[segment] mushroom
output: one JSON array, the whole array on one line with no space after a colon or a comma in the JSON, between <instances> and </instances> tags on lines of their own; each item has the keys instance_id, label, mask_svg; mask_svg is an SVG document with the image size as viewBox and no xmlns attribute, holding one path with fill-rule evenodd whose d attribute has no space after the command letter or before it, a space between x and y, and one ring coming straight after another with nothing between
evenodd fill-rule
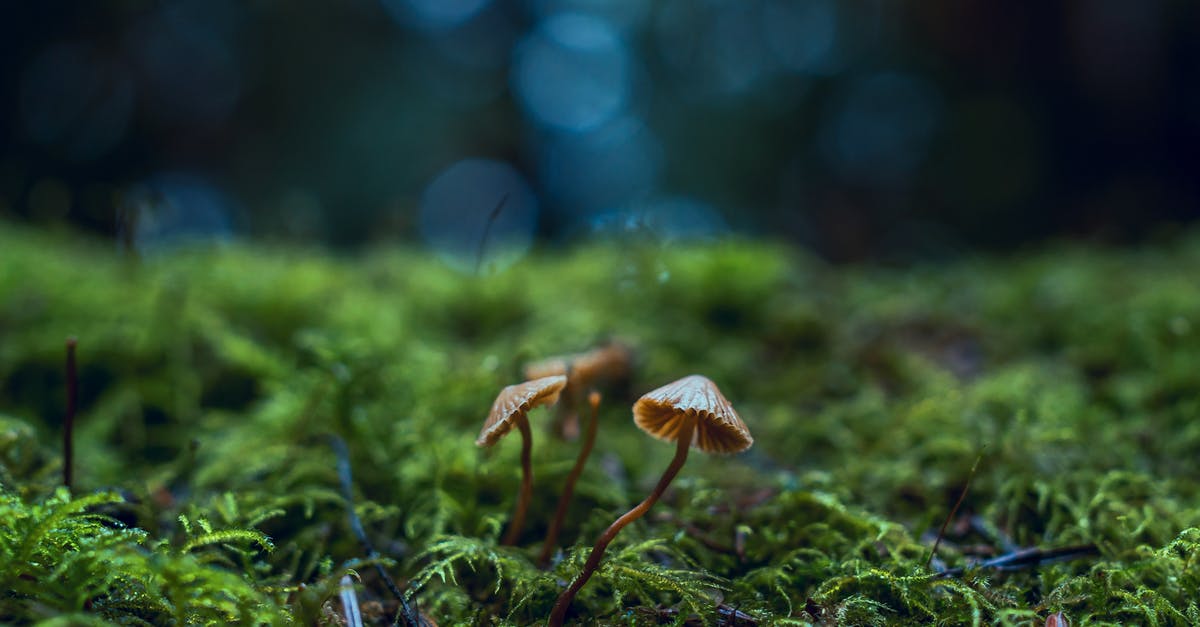
<instances>
[{"instance_id":1,"label":"mushroom","mask_svg":"<svg viewBox=\"0 0 1200 627\"><path fill-rule=\"evenodd\" d=\"M650 435L659 439L676 442L676 454L649 496L615 521L601 534L579 575L558 599L547 623L553 627L561 626L573 599L597 568L608 545L622 528L643 515L654 505L686 461L689 445L705 452L727 454L744 451L754 443L749 431L729 402L712 381L702 375L690 375L654 390L641 397L633 406L634 422Z\"/></svg>"},{"instance_id":2,"label":"mushroom","mask_svg":"<svg viewBox=\"0 0 1200 627\"><path fill-rule=\"evenodd\" d=\"M621 342L614 341L582 353L551 357L526 364L524 368L525 377L531 379L558 374L569 375L569 384L585 387L594 381L616 379L627 374L632 358L632 352L628 346Z\"/></svg>"},{"instance_id":3,"label":"mushroom","mask_svg":"<svg viewBox=\"0 0 1200 627\"><path fill-rule=\"evenodd\" d=\"M591 410L591 418L585 438L574 466L568 475L552 521L548 530L538 562L542 566L548 564L550 556L557 542L558 534L564 519L569 502L573 494L575 484L584 467L595 442L598 420L598 410L601 399L600 393L593 390L589 395L588 400Z\"/></svg>"},{"instance_id":4,"label":"mushroom","mask_svg":"<svg viewBox=\"0 0 1200 627\"><path fill-rule=\"evenodd\" d=\"M560 406L556 424L557 430L564 438L573 439L579 435L579 427L574 399L577 392L587 389L597 383L618 380L628 375L633 357L633 353L629 346L619 341L611 341L606 344L582 353L550 357L526 364L523 370L526 380L555 375L565 375L569 379L563 394L566 400Z\"/></svg>"},{"instance_id":5,"label":"mushroom","mask_svg":"<svg viewBox=\"0 0 1200 627\"><path fill-rule=\"evenodd\" d=\"M491 447L516 426L522 434L522 444L521 459L523 476L515 512L509 529L502 542L505 546L515 543L522 527L532 488L531 450L532 446L532 436L527 417L527 412L536 407L555 403L566 383L566 376L555 375L505 387L497 397L475 444L481 447Z\"/></svg>"}]
</instances>

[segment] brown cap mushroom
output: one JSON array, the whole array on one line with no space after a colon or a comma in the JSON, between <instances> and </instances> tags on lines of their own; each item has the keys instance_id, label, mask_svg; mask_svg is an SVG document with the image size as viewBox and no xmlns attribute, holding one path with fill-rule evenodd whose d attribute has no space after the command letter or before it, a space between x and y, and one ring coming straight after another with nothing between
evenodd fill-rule
<instances>
[{"instance_id":1,"label":"brown cap mushroom","mask_svg":"<svg viewBox=\"0 0 1200 627\"><path fill-rule=\"evenodd\" d=\"M527 417L528 411L540 405L554 404L566 383L566 376L556 375L505 387L495 400L476 443L478 447L490 447L516 426L522 434L521 462L522 466L522 481L510 527L502 540L502 544L509 545L515 544L523 524L532 489L532 469L531 460L532 436Z\"/></svg>"},{"instance_id":2,"label":"brown cap mushroom","mask_svg":"<svg viewBox=\"0 0 1200 627\"><path fill-rule=\"evenodd\" d=\"M575 412L577 397L596 383L617 381L628 375L634 353L627 344L617 341L611 341L606 344L581 353L551 357L526 364L523 370L526 379L533 379L554 375L566 375L568 381L555 423L556 431L566 439L574 439L579 433L578 417Z\"/></svg>"},{"instance_id":3,"label":"brown cap mushroom","mask_svg":"<svg viewBox=\"0 0 1200 627\"><path fill-rule=\"evenodd\" d=\"M730 403L711 380L701 375L690 375L649 392L640 398L633 407L635 423L649 434L661 440L674 441L687 416L697 417L691 446L710 453L728 454L744 451L754 443L748 429Z\"/></svg>"},{"instance_id":4,"label":"brown cap mushroom","mask_svg":"<svg viewBox=\"0 0 1200 627\"><path fill-rule=\"evenodd\" d=\"M614 380L628 373L633 354L628 346L619 342L611 342L583 353L551 357L527 364L524 368L525 377L531 379L559 374L569 376L569 384L578 388L583 388L598 380Z\"/></svg>"},{"instance_id":5,"label":"brown cap mushroom","mask_svg":"<svg viewBox=\"0 0 1200 627\"><path fill-rule=\"evenodd\" d=\"M633 409L635 421L644 431L657 438L676 441L676 454L649 496L615 521L601 534L578 576L559 597L548 620L550 627L561 627L574 597L597 569L608 545L622 528L643 515L656 503L685 462L690 447L694 446L706 452L735 453L749 448L754 443L747 428L730 404L711 380L699 375L691 375L651 391L639 399Z\"/></svg>"},{"instance_id":6,"label":"brown cap mushroom","mask_svg":"<svg viewBox=\"0 0 1200 627\"><path fill-rule=\"evenodd\" d=\"M557 375L540 378L505 387L496 398L475 445L482 447L490 447L517 425L518 419L523 418L531 409L543 405L549 405L556 402L567 381L565 376Z\"/></svg>"}]
</instances>

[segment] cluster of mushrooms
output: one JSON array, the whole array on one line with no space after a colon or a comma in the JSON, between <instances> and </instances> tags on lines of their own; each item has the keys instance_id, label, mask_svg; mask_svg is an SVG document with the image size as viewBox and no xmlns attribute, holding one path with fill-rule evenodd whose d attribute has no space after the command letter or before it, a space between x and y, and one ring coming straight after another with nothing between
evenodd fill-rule
<instances>
[{"instance_id":1,"label":"cluster of mushrooms","mask_svg":"<svg viewBox=\"0 0 1200 627\"><path fill-rule=\"evenodd\" d=\"M548 621L552 627L562 625L573 599L598 567L608 545L623 528L646 513L658 500L684 464L691 446L708 453L731 454L747 450L754 443L748 429L729 402L712 381L702 375L690 375L646 393L633 405L633 418L638 427L655 438L676 443L676 454L649 496L610 525L597 540L581 572L557 600ZM513 517L501 544L514 545L522 528L532 489L531 451L532 437L527 415L535 407L554 405L562 397L567 398L560 406L561 427L566 434L578 433L578 424L572 409L577 394L599 382L627 374L631 353L621 344L611 344L582 354L545 360L525 367L525 375L531 380L504 388L497 397L476 443L480 447L490 447L515 427L522 433L522 482ZM543 567L548 564L577 479L585 464L595 441L600 393L590 389L587 399L591 411L590 420L575 464L568 476L538 560Z\"/></svg>"}]
</instances>

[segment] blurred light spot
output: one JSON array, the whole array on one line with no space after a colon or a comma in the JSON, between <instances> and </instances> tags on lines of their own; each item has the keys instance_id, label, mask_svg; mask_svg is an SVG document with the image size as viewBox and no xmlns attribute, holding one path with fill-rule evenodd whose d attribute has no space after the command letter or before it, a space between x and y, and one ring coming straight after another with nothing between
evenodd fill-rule
<instances>
[{"instance_id":1,"label":"blurred light spot","mask_svg":"<svg viewBox=\"0 0 1200 627\"><path fill-rule=\"evenodd\" d=\"M771 58L765 46L759 7L756 3L741 2L723 4L715 17L711 43L710 68L723 91L734 93L746 90L771 70Z\"/></svg>"},{"instance_id":2,"label":"blurred light spot","mask_svg":"<svg viewBox=\"0 0 1200 627\"><path fill-rule=\"evenodd\" d=\"M544 18L556 13L574 12L583 13L601 18L623 32L630 32L638 29L643 25L653 4L644 0L526 0L526 4L539 16Z\"/></svg>"},{"instance_id":3,"label":"blurred light spot","mask_svg":"<svg viewBox=\"0 0 1200 627\"><path fill-rule=\"evenodd\" d=\"M775 57L767 47L761 3L750 1L727 2L715 4L695 2L691 0L674 0L663 5L655 24L655 33L661 55L677 76L679 86L694 95L704 97L714 94L736 95L749 89L776 69Z\"/></svg>"},{"instance_id":4,"label":"blurred light spot","mask_svg":"<svg viewBox=\"0 0 1200 627\"><path fill-rule=\"evenodd\" d=\"M848 180L856 183L894 186L905 184L924 160L929 142L941 115L941 103L937 93L929 83L916 77L897 73L882 73L854 81L827 118L821 130L821 143L826 157L837 172Z\"/></svg>"},{"instance_id":5,"label":"blurred light spot","mask_svg":"<svg viewBox=\"0 0 1200 627\"><path fill-rule=\"evenodd\" d=\"M395 20L401 24L428 30L440 30L453 28L469 20L481 11L489 4L490 0L382 0L382 5Z\"/></svg>"},{"instance_id":6,"label":"blurred light spot","mask_svg":"<svg viewBox=\"0 0 1200 627\"><path fill-rule=\"evenodd\" d=\"M770 0L764 7L763 15L766 38L770 48L784 66L793 71L803 73L819 73L826 68L836 40L837 20L836 9L832 0Z\"/></svg>"},{"instance_id":7,"label":"blurred light spot","mask_svg":"<svg viewBox=\"0 0 1200 627\"><path fill-rule=\"evenodd\" d=\"M441 173L424 191L420 204L419 227L422 236L438 257L460 271L474 273L478 261L480 272L503 269L521 258L531 245L537 217L537 201L531 189L519 172L506 163L482 159L467 159L456 163ZM493 212L503 199L505 203L492 220Z\"/></svg>"},{"instance_id":8,"label":"blurred light spot","mask_svg":"<svg viewBox=\"0 0 1200 627\"><path fill-rule=\"evenodd\" d=\"M240 98L241 80L236 51L233 46L234 32L240 5L220 1L178 0L163 4L134 27L128 34L129 46L145 78L152 114L159 119L174 123L216 124L226 119Z\"/></svg>"},{"instance_id":9,"label":"blurred light spot","mask_svg":"<svg viewBox=\"0 0 1200 627\"><path fill-rule=\"evenodd\" d=\"M539 174L555 204L578 214L591 214L603 209L626 204L634 198L649 193L656 184L662 161L662 148L657 138L638 118L625 116L584 133L554 133L540 140L537 150Z\"/></svg>"},{"instance_id":10,"label":"blurred light spot","mask_svg":"<svg viewBox=\"0 0 1200 627\"><path fill-rule=\"evenodd\" d=\"M227 240L232 232L230 220L231 203L227 196L210 182L197 175L181 173L166 173L154 177L129 190L122 202L123 218L121 227L132 230L131 242L139 252L148 253L201 242ZM124 239L123 232L117 241Z\"/></svg>"},{"instance_id":11,"label":"blurred light spot","mask_svg":"<svg viewBox=\"0 0 1200 627\"><path fill-rule=\"evenodd\" d=\"M44 178L37 181L29 191L28 204L31 215L37 220L52 221L62 220L68 217L72 204L72 195L71 191L64 182L56 178Z\"/></svg>"},{"instance_id":12,"label":"blurred light spot","mask_svg":"<svg viewBox=\"0 0 1200 627\"><path fill-rule=\"evenodd\" d=\"M123 137L128 126L133 106L133 83L124 69L105 62L94 51L80 45L58 44L49 47L36 57L27 70L21 85L20 102L21 121L27 135L38 145L76 162L91 161L108 153Z\"/></svg>"},{"instance_id":13,"label":"blurred light spot","mask_svg":"<svg viewBox=\"0 0 1200 627\"><path fill-rule=\"evenodd\" d=\"M631 89L629 51L610 25L602 19L580 14L560 14L545 20L517 46L514 58L513 87L520 102L528 114L540 123L565 130L583 131L601 124L620 114L627 106Z\"/></svg>"},{"instance_id":14,"label":"blurred light spot","mask_svg":"<svg viewBox=\"0 0 1200 627\"><path fill-rule=\"evenodd\" d=\"M597 216L592 220L592 233L603 236L625 237L629 235L647 237L662 243L708 239L719 236L728 230L725 220L713 207L693 199L685 197L667 197L653 200L632 210L608 212Z\"/></svg>"}]
</instances>

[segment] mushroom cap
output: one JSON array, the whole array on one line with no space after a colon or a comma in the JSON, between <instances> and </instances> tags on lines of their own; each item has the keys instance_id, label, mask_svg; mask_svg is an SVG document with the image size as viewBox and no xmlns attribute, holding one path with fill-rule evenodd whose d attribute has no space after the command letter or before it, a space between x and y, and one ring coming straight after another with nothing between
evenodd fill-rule
<instances>
[{"instance_id":1,"label":"mushroom cap","mask_svg":"<svg viewBox=\"0 0 1200 627\"><path fill-rule=\"evenodd\" d=\"M528 363L523 368L523 374L528 379L534 379L558 375L566 375L569 363L573 356L555 356Z\"/></svg>"},{"instance_id":2,"label":"mushroom cap","mask_svg":"<svg viewBox=\"0 0 1200 627\"><path fill-rule=\"evenodd\" d=\"M675 441L685 417L694 415L697 419L691 446L710 453L730 454L747 450L754 442L748 429L729 402L712 381L702 375L690 375L649 392L640 398L633 407L634 420L638 426L652 436L662 440Z\"/></svg>"},{"instance_id":3,"label":"mushroom cap","mask_svg":"<svg viewBox=\"0 0 1200 627\"><path fill-rule=\"evenodd\" d=\"M531 379L553 375L565 375L569 377L570 385L578 387L585 387L597 380L610 380L619 378L628 372L632 358L632 350L626 345L619 342L611 342L604 345L582 353L552 357L529 363L524 368L525 377Z\"/></svg>"},{"instance_id":4,"label":"mushroom cap","mask_svg":"<svg viewBox=\"0 0 1200 627\"><path fill-rule=\"evenodd\" d=\"M541 378L505 387L496 398L478 438L475 442L477 446L488 447L493 445L513 428L519 416L523 416L530 410L536 407L555 403L566 384L566 376L556 375Z\"/></svg>"}]
</instances>

